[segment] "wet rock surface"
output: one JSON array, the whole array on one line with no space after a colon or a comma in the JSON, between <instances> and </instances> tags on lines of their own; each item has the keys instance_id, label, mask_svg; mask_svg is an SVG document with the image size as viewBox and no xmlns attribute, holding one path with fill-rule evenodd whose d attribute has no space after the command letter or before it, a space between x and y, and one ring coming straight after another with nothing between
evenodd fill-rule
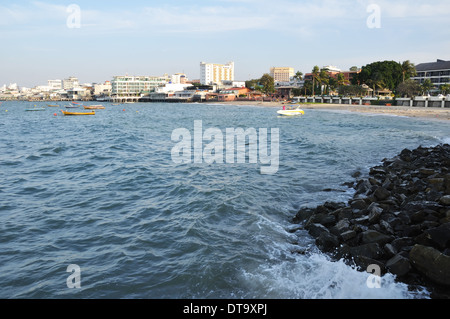
<instances>
[{"instance_id":1,"label":"wet rock surface","mask_svg":"<svg viewBox=\"0 0 450 319\"><path fill-rule=\"evenodd\" d=\"M442 144L432 148L419 147L413 150L405 149L393 158L383 160L381 165L371 168L367 178L363 178L358 174L353 174L358 179L352 184L355 191L353 198L346 203L327 202L316 207L301 208L292 221L299 224L315 238L318 247L335 259L343 259L349 264L356 265L359 270L366 271L369 264L379 265L383 274L389 272L396 275L397 280L408 284L412 287L423 286L429 290L432 298L450 298L450 145Z\"/></svg>"}]
</instances>

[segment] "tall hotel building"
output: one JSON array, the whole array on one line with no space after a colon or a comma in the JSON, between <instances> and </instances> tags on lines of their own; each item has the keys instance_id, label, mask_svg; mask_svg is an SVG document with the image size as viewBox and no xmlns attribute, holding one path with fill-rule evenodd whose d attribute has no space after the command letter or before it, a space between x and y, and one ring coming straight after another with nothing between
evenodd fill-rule
<instances>
[{"instance_id":1,"label":"tall hotel building","mask_svg":"<svg viewBox=\"0 0 450 319\"><path fill-rule=\"evenodd\" d=\"M217 84L221 84L222 81L234 81L234 62L229 62L226 64L219 64L200 62L200 83L204 85Z\"/></svg>"},{"instance_id":2,"label":"tall hotel building","mask_svg":"<svg viewBox=\"0 0 450 319\"><path fill-rule=\"evenodd\" d=\"M294 75L294 69L290 67L273 67L271 68L270 69L270 75L274 80L274 82L289 82Z\"/></svg>"}]
</instances>

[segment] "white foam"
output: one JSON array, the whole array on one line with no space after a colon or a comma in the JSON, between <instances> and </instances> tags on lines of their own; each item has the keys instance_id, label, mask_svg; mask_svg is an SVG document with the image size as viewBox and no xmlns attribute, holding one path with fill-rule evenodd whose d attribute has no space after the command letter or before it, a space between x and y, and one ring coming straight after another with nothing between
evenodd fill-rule
<instances>
[{"instance_id":1,"label":"white foam","mask_svg":"<svg viewBox=\"0 0 450 319\"><path fill-rule=\"evenodd\" d=\"M262 265L252 273L247 272L243 275L253 290L266 290L266 298L301 299L400 299L429 298L429 294L426 290L415 292L409 291L406 284L395 282L395 277L389 273L380 278L380 288L372 288L367 283L371 274L359 271L347 265L342 261L333 262L325 255L318 253L314 253L310 255L300 255L293 260L288 260Z\"/></svg>"},{"instance_id":2,"label":"white foam","mask_svg":"<svg viewBox=\"0 0 450 319\"><path fill-rule=\"evenodd\" d=\"M255 240L268 246L268 257L265 263L259 265L252 269L245 269L242 273L243 285L247 287L246 291L254 292L254 296L244 296L250 298L297 299L412 299L417 298L424 299L429 298L429 292L425 289L418 291L411 291L406 284L396 281L396 277L390 273L380 277L380 288L370 288L371 273L358 271L355 267L351 267L342 260L338 261L333 261L326 255L320 252L315 245L312 237L303 229L292 234L292 228L284 227L278 222L266 217L259 216L258 227L261 231ZM264 238L270 234L272 240Z\"/></svg>"}]
</instances>

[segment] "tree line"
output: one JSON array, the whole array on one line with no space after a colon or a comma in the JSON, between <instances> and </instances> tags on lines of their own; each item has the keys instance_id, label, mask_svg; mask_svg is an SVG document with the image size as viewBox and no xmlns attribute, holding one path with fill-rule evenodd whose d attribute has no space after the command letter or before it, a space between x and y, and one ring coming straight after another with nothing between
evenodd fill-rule
<instances>
[{"instance_id":1,"label":"tree line","mask_svg":"<svg viewBox=\"0 0 450 319\"><path fill-rule=\"evenodd\" d=\"M302 87L294 88L292 92L294 96L307 95L327 95L332 92L336 92L340 95L362 95L367 93L369 87L374 93L386 89L390 91L398 97L412 97L421 94L427 94L435 87L430 79L426 79L421 84L411 78L417 75L415 65L408 60L401 63L393 61L380 61L371 63L362 67L360 72L355 74L351 81L347 80L343 73L339 73L334 77L329 74L327 70L314 66L311 72L311 79L305 80ZM255 79L246 81L246 87L260 91L267 94L275 92L274 80L267 72L259 79ZM450 84L444 84L439 87L440 93L445 95L450 94ZM303 80L303 72L297 71L294 77L295 80ZM350 71L356 71L357 67L352 67ZM367 87L362 86L364 83Z\"/></svg>"}]
</instances>

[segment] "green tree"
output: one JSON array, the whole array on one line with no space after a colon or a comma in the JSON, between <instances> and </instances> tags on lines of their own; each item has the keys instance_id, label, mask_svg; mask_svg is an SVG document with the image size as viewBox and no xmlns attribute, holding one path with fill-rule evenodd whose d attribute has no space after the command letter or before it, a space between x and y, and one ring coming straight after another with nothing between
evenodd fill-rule
<instances>
[{"instance_id":1,"label":"green tree","mask_svg":"<svg viewBox=\"0 0 450 319\"><path fill-rule=\"evenodd\" d=\"M299 71L297 71L294 76L294 79L301 80L303 79L303 73Z\"/></svg>"},{"instance_id":2,"label":"green tree","mask_svg":"<svg viewBox=\"0 0 450 319\"><path fill-rule=\"evenodd\" d=\"M379 61L363 66L360 73L354 77L353 84L362 84L364 83L368 85L373 86L375 80L376 87L378 84L376 83L381 83L379 77L382 80L384 87L394 92L397 87L402 81L402 74L403 76L401 65L400 63L393 61Z\"/></svg>"},{"instance_id":3,"label":"green tree","mask_svg":"<svg viewBox=\"0 0 450 319\"><path fill-rule=\"evenodd\" d=\"M405 97L403 96L409 97L413 97L420 93L421 91L421 87L419 83L411 79L408 79L398 85L397 90L397 94L400 96Z\"/></svg>"},{"instance_id":4,"label":"green tree","mask_svg":"<svg viewBox=\"0 0 450 319\"><path fill-rule=\"evenodd\" d=\"M321 94L323 95L325 90L325 94L327 92L329 84L329 81L330 77L328 72L322 69L321 69L319 74L319 78L318 79L321 86ZM324 87L324 91L323 89Z\"/></svg>"},{"instance_id":5,"label":"green tree","mask_svg":"<svg viewBox=\"0 0 450 319\"><path fill-rule=\"evenodd\" d=\"M275 91L274 86L274 79L267 73L263 75L259 81L259 84L262 86L262 90L265 94L272 93Z\"/></svg>"},{"instance_id":6,"label":"green tree","mask_svg":"<svg viewBox=\"0 0 450 319\"><path fill-rule=\"evenodd\" d=\"M316 83L319 79L320 75L320 70L318 66L314 66L313 70L312 71L312 93L313 97L315 94L315 87Z\"/></svg>"},{"instance_id":7,"label":"green tree","mask_svg":"<svg viewBox=\"0 0 450 319\"><path fill-rule=\"evenodd\" d=\"M349 83L349 82L345 77L343 73L338 73L336 79L336 84L339 92L340 92L340 88L345 85L348 85Z\"/></svg>"},{"instance_id":8,"label":"green tree","mask_svg":"<svg viewBox=\"0 0 450 319\"><path fill-rule=\"evenodd\" d=\"M429 92L434 86L430 79L426 78L428 79L425 79L421 86L423 94L425 94Z\"/></svg>"},{"instance_id":9,"label":"green tree","mask_svg":"<svg viewBox=\"0 0 450 319\"><path fill-rule=\"evenodd\" d=\"M372 87L373 91L373 94L375 94L377 90L377 88L380 89L382 89L386 87L382 73L377 71L378 72L373 73L370 78L366 80L366 84Z\"/></svg>"},{"instance_id":10,"label":"green tree","mask_svg":"<svg viewBox=\"0 0 450 319\"><path fill-rule=\"evenodd\" d=\"M416 75L416 70L415 65L408 60L406 60L401 64L402 76L403 81L401 82L405 82L405 80L411 77Z\"/></svg>"},{"instance_id":11,"label":"green tree","mask_svg":"<svg viewBox=\"0 0 450 319\"><path fill-rule=\"evenodd\" d=\"M314 94L313 93L313 88L312 81L308 80L305 80L305 81L302 88L302 93L303 91L305 96Z\"/></svg>"},{"instance_id":12,"label":"green tree","mask_svg":"<svg viewBox=\"0 0 450 319\"><path fill-rule=\"evenodd\" d=\"M352 66L349 70L354 72L358 71L358 67L356 66Z\"/></svg>"},{"instance_id":13,"label":"green tree","mask_svg":"<svg viewBox=\"0 0 450 319\"><path fill-rule=\"evenodd\" d=\"M445 95L450 94L450 84L443 84L440 86L440 90L441 94Z\"/></svg>"}]
</instances>

